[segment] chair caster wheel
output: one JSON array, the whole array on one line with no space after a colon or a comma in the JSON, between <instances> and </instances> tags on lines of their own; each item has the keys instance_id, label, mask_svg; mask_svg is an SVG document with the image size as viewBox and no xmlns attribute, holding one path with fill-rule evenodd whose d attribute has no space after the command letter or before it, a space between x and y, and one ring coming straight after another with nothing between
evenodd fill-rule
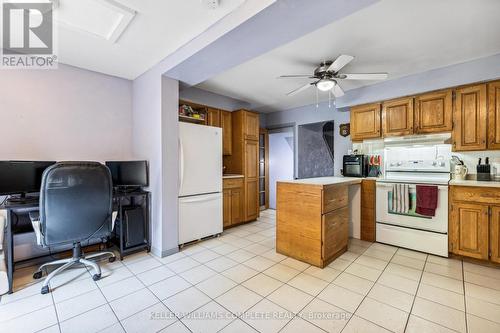
<instances>
[{"instance_id":1,"label":"chair caster wheel","mask_svg":"<svg viewBox=\"0 0 500 333\"><path fill-rule=\"evenodd\" d=\"M111 257L107 260L111 263L115 262L116 258L116 257L113 256Z\"/></svg>"},{"instance_id":2,"label":"chair caster wheel","mask_svg":"<svg viewBox=\"0 0 500 333\"><path fill-rule=\"evenodd\" d=\"M49 286L43 286L41 290L41 294L48 294L49 292Z\"/></svg>"},{"instance_id":3,"label":"chair caster wheel","mask_svg":"<svg viewBox=\"0 0 500 333\"><path fill-rule=\"evenodd\" d=\"M101 274L94 274L92 277L94 281L98 281L101 277Z\"/></svg>"},{"instance_id":4,"label":"chair caster wheel","mask_svg":"<svg viewBox=\"0 0 500 333\"><path fill-rule=\"evenodd\" d=\"M43 273L41 272L43 271L38 271L33 274L33 279L38 279L42 278Z\"/></svg>"}]
</instances>

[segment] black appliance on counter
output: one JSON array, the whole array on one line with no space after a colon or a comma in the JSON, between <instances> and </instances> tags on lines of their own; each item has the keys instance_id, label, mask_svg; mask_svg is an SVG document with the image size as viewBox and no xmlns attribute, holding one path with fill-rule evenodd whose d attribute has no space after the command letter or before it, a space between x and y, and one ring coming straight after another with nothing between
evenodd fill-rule
<instances>
[{"instance_id":1,"label":"black appliance on counter","mask_svg":"<svg viewBox=\"0 0 500 333\"><path fill-rule=\"evenodd\" d=\"M343 176L348 177L368 177L368 167L369 157L366 155L343 155Z\"/></svg>"}]
</instances>

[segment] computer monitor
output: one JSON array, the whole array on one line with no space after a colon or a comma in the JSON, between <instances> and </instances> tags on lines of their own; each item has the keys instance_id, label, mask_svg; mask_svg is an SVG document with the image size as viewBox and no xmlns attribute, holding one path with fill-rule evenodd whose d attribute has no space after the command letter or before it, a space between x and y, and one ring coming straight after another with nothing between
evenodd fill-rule
<instances>
[{"instance_id":1,"label":"computer monitor","mask_svg":"<svg viewBox=\"0 0 500 333\"><path fill-rule=\"evenodd\" d=\"M28 193L34 193L40 191L42 176L45 169L55 163L54 161L0 161L0 195L8 195L19 194L23 197Z\"/></svg>"},{"instance_id":2,"label":"computer monitor","mask_svg":"<svg viewBox=\"0 0 500 333\"><path fill-rule=\"evenodd\" d=\"M146 187L149 185L148 168L147 161L109 161L105 163L111 172L113 182L113 186L118 188L131 187Z\"/></svg>"}]
</instances>

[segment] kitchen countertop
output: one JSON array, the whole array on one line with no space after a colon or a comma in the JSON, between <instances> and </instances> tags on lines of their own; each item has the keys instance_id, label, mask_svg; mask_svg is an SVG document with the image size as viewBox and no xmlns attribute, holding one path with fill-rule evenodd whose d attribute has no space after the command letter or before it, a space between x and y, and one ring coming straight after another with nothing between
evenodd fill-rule
<instances>
[{"instance_id":1,"label":"kitchen countertop","mask_svg":"<svg viewBox=\"0 0 500 333\"><path fill-rule=\"evenodd\" d=\"M225 174L224 176L223 174L223 179L229 179L238 178L242 178L245 176L238 174Z\"/></svg>"},{"instance_id":2,"label":"kitchen countertop","mask_svg":"<svg viewBox=\"0 0 500 333\"><path fill-rule=\"evenodd\" d=\"M487 181L467 180L457 180L454 179L450 180L449 185L465 186L484 187L500 187L500 181Z\"/></svg>"},{"instance_id":3,"label":"kitchen countertop","mask_svg":"<svg viewBox=\"0 0 500 333\"><path fill-rule=\"evenodd\" d=\"M280 181L278 182L285 183L299 184L314 185L324 185L347 184L349 185L354 184L360 184L363 178L351 177L318 177L316 178L298 179L294 180Z\"/></svg>"}]
</instances>

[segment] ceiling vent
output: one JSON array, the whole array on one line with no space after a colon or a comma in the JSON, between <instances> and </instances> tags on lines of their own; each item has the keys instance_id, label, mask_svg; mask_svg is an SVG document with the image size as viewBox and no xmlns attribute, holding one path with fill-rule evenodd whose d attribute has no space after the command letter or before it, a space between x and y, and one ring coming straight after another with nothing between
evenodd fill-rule
<instances>
[{"instance_id":1,"label":"ceiling vent","mask_svg":"<svg viewBox=\"0 0 500 333\"><path fill-rule=\"evenodd\" d=\"M87 0L83 1L65 0L54 0L55 20L60 27L94 35L114 43L120 38L135 16L137 12L129 8L114 0Z\"/></svg>"}]
</instances>

